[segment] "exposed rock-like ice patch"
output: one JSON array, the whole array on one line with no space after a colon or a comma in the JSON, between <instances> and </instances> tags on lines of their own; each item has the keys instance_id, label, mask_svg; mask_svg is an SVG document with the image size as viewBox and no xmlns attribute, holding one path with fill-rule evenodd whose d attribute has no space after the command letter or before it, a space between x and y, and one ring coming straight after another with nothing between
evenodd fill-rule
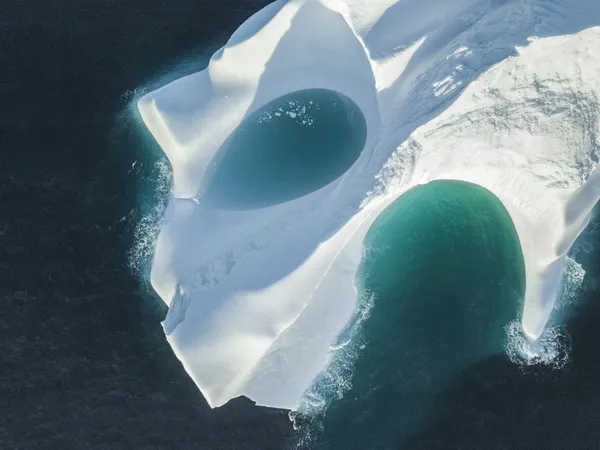
<instances>
[{"instance_id":1,"label":"exposed rock-like ice patch","mask_svg":"<svg viewBox=\"0 0 600 450\"><path fill-rule=\"evenodd\" d=\"M174 188L156 247L151 284L171 308L164 327L172 347L211 405L216 407L241 394L265 405L294 409L306 388L327 362L329 348L352 315L356 305L354 278L361 258L363 237L379 213L410 187L438 179L457 179L479 184L495 194L510 213L522 245L527 281L522 326L529 338L541 337L557 297L569 247L589 221L589 214L600 194L600 172L596 171L598 156L600 73L600 28L600 4L594 0L460 0L427 0L419 2L384 0L294 0L276 2L250 18L212 58L207 70L176 81L143 97L139 103L140 115L173 164ZM357 161L343 175L321 189L291 201L260 209L229 211L213 208L202 199L206 171L220 148L243 120L271 101L292 92L314 88L334 90L353 100L363 112L367 125L366 145Z\"/></svg>"}]
</instances>

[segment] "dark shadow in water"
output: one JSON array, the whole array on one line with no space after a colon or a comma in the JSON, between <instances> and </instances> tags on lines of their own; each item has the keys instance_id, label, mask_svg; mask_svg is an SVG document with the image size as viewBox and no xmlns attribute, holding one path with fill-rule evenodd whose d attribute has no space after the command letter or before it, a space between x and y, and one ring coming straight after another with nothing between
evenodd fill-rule
<instances>
[{"instance_id":1,"label":"dark shadow in water","mask_svg":"<svg viewBox=\"0 0 600 450\"><path fill-rule=\"evenodd\" d=\"M596 206L595 218L574 247L581 249L576 257L584 266L586 273L584 284L575 304L566 307L568 316L565 327L571 341L570 362L559 371L549 366L522 368L512 363L504 355L488 358L470 367L455 378L438 398L426 421L418 432L399 447L403 449L551 449L596 449L600 440L600 384L598 376L600 372L600 242L600 209Z\"/></svg>"},{"instance_id":2,"label":"dark shadow in water","mask_svg":"<svg viewBox=\"0 0 600 450\"><path fill-rule=\"evenodd\" d=\"M322 89L310 89L291 93L274 100L256 111L242 122L219 150L207 171L203 197L217 209L251 209L264 207L288 201L313 192L325 186L346 172L359 157L366 141L366 121L358 106L349 98L333 91Z\"/></svg>"}]
</instances>

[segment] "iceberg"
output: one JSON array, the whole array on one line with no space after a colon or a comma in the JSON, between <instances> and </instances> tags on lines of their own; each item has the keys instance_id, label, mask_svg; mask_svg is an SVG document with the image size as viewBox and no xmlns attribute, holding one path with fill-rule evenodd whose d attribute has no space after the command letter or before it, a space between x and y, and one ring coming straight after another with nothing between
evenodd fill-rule
<instances>
[{"instance_id":1,"label":"iceberg","mask_svg":"<svg viewBox=\"0 0 600 450\"><path fill-rule=\"evenodd\" d=\"M167 156L173 168L173 190L158 239L151 272L151 284L170 309L163 326L173 350L212 408L242 394L261 405L295 410L310 383L327 364L330 348L353 314L357 299L355 277L361 260L365 235L379 214L410 188L437 180L458 180L478 184L493 193L503 204L516 227L525 263L526 289L521 323L526 335L535 340L543 333L556 299L570 246L589 222L591 210L600 197L599 147L600 111L600 3L594 0L317 0L279 0L260 11L241 25L203 71L180 79L142 97L137 104L144 122ZM366 128L363 149L339 176L290 198L244 208L229 208L210 200L207 190L223 150L237 130L270 104L293 93L315 89L331 91L348 99L362 111ZM296 109L283 111L298 121Z\"/></svg>"}]
</instances>

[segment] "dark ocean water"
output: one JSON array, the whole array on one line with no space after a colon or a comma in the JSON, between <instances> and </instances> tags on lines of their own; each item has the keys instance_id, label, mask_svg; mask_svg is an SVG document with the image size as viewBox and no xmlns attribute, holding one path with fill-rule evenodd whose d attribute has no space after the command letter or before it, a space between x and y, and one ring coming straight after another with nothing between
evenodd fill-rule
<instances>
[{"instance_id":1,"label":"dark ocean water","mask_svg":"<svg viewBox=\"0 0 600 450\"><path fill-rule=\"evenodd\" d=\"M286 412L255 407L249 400L238 399L215 411L210 409L167 345L160 323L166 313L142 275L131 268L130 251L138 245L140 224L160 202L161 152L139 122L130 104L140 93L200 68L242 21L269 1L59 0L51 2L8 0L0 6L0 204L0 449L281 449L294 447L304 430L294 431ZM565 343L570 343L568 363L558 371L552 364L525 367L512 363L500 346L502 323L514 317L512 296L507 310L490 306L465 312L465 296L452 295L462 309L458 319L496 317L482 338L476 326L457 329L452 304L432 305L439 313L429 322L422 303L410 302L406 318L379 313L377 302L360 328L367 352L357 351L347 375L352 387L317 419L323 430L313 448L502 449L600 449L600 327L599 270L600 222L594 221L575 249L587 273L575 300L561 310ZM457 279L467 280L459 264L434 264L438 254L421 263L426 271L399 272L395 265L407 265L404 252L390 255L385 268L409 278L425 277L424 293L442 288L438 280L455 270ZM509 250L493 266L473 267L474 272L504 267L511 281L520 277ZM366 289L377 290L378 264L366 262ZM476 258L487 261L481 247L460 244ZM483 235L498 240L505 229L500 224ZM477 358L459 358L473 343L477 341ZM459 339L458 349L447 350L448 339ZM396 317L409 329L397 335ZM463 282L465 290L476 296L477 286ZM481 280L489 292L496 278ZM502 287L510 298L514 291L511 282ZM425 363L431 380L419 375ZM419 355L431 349L432 355L424 362ZM405 349L394 348L396 342L410 343ZM414 390L399 381L413 379ZM436 336L439 346L424 345ZM448 212L450 224L461 218ZM383 330L395 338L382 341ZM405 420L416 425L405 432ZM381 238L376 231L371 236L375 243Z\"/></svg>"}]
</instances>

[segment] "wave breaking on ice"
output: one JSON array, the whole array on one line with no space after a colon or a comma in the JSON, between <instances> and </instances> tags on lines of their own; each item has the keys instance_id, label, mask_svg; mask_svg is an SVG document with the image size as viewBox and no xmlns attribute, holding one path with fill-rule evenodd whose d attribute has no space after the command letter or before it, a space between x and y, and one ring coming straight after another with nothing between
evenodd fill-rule
<instances>
[{"instance_id":1,"label":"wave breaking on ice","mask_svg":"<svg viewBox=\"0 0 600 450\"><path fill-rule=\"evenodd\" d=\"M552 324L552 317L550 323L544 330L541 336L534 340L525 334L520 321L511 322L506 328L506 353L512 362L522 367L527 367L540 365L547 366L557 369L561 369L569 362L571 345L571 338L563 323ZM569 257L565 266L562 289L554 306L554 315L563 315L576 304L577 299L581 294L581 290L585 274L583 267L573 259Z\"/></svg>"}]
</instances>

